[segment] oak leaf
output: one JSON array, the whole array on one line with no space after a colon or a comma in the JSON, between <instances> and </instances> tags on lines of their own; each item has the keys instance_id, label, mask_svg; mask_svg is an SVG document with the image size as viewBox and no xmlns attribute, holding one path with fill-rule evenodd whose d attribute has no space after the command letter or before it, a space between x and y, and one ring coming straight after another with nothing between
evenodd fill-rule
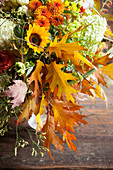
<instances>
[{"instance_id":1,"label":"oak leaf","mask_svg":"<svg viewBox=\"0 0 113 170\"><path fill-rule=\"evenodd\" d=\"M93 74L96 78L98 82L99 85L100 83L104 86L107 87L106 84L106 82L102 73L100 70L98 70L93 73Z\"/></svg>"},{"instance_id":2,"label":"oak leaf","mask_svg":"<svg viewBox=\"0 0 113 170\"><path fill-rule=\"evenodd\" d=\"M65 141L66 139L67 144L71 151L72 151L72 149L76 152L77 152L77 148L76 145L71 141L73 140L77 140L74 134L72 133L67 132L69 131L65 131L65 133L63 135L63 141Z\"/></svg>"},{"instance_id":3,"label":"oak leaf","mask_svg":"<svg viewBox=\"0 0 113 170\"><path fill-rule=\"evenodd\" d=\"M72 141L72 140L76 140L76 138L72 132L76 132L74 130L74 125L78 126L80 122L84 124L86 124L88 123L84 120L83 119L84 115L81 115L75 112L76 110L81 109L78 106L78 105L68 102L63 102L56 99L51 99L52 108L54 115L54 119L56 130L60 132L63 136L63 140L67 139L66 140L66 141L70 149L71 149L72 146L73 150L77 152L76 150L77 148L75 145ZM69 131L71 132L68 132Z\"/></svg>"},{"instance_id":4,"label":"oak leaf","mask_svg":"<svg viewBox=\"0 0 113 170\"><path fill-rule=\"evenodd\" d=\"M21 110L22 110L20 115L19 116L18 121L17 119L17 124L18 124L23 121L24 117L28 122L28 120L32 114L33 112L36 116L38 114L40 105L39 104L38 102L37 104L35 97L30 96L28 100L26 100L26 101L22 106Z\"/></svg>"},{"instance_id":5,"label":"oak leaf","mask_svg":"<svg viewBox=\"0 0 113 170\"><path fill-rule=\"evenodd\" d=\"M73 55L74 53L74 51L79 51L84 50L84 47L79 45L78 46L78 42L68 43L66 43L66 42L68 35L67 33L62 39L60 42L57 42L57 38L56 36L54 42L51 41L50 44L50 46L46 49L49 50L49 54L52 54L50 53L55 52L57 57L61 57L60 58L62 57L62 53L63 51L68 53L69 55Z\"/></svg>"},{"instance_id":6,"label":"oak leaf","mask_svg":"<svg viewBox=\"0 0 113 170\"><path fill-rule=\"evenodd\" d=\"M30 77L30 82L31 84L34 80L35 82L35 87L34 94L35 92L35 97L37 97L37 90L39 90L38 80L42 86L41 74L40 74L42 70L42 67L45 65L39 60L37 60L37 65L34 71Z\"/></svg>"},{"instance_id":7,"label":"oak leaf","mask_svg":"<svg viewBox=\"0 0 113 170\"><path fill-rule=\"evenodd\" d=\"M45 109L48 105L48 103L46 99L45 98L44 92L42 95L42 100L41 100L39 112L36 117L36 120L38 124L36 133L39 132L39 128L41 130L43 128L43 124L42 120L40 116L41 115L45 112Z\"/></svg>"},{"instance_id":8,"label":"oak leaf","mask_svg":"<svg viewBox=\"0 0 113 170\"><path fill-rule=\"evenodd\" d=\"M8 90L5 91L5 95L10 97L15 98L10 102L13 103L12 108L13 108L22 104L24 101L27 91L28 88L27 87L26 83L25 83L21 80L15 80L12 82L16 83L8 87Z\"/></svg>"},{"instance_id":9,"label":"oak leaf","mask_svg":"<svg viewBox=\"0 0 113 170\"><path fill-rule=\"evenodd\" d=\"M51 111L48 111L48 115L46 123L43 128L42 130L43 131L41 132L46 134L43 136L47 137L44 139L43 146L47 148L50 156L53 161L54 161L54 160L49 149L50 144L52 143L56 148L58 150L64 151L63 148L63 144L62 146L63 141L62 139L58 137L55 133L55 127L54 118L51 114L50 112L53 110L49 110Z\"/></svg>"},{"instance_id":10,"label":"oak leaf","mask_svg":"<svg viewBox=\"0 0 113 170\"><path fill-rule=\"evenodd\" d=\"M113 63L110 63L112 64L108 64L107 66L102 66L99 70L103 73L107 75L113 80Z\"/></svg>"},{"instance_id":11,"label":"oak leaf","mask_svg":"<svg viewBox=\"0 0 113 170\"><path fill-rule=\"evenodd\" d=\"M68 102L65 103L65 102L60 101L56 99L51 99L52 108L54 115L54 120L56 128L57 126L61 127L59 128L62 129L62 132L66 132L64 131L66 130L74 132L74 125L78 126L80 121L82 123L84 124L87 124L85 120L81 119L86 116L82 115L81 115L75 112L77 110L81 108L80 105L78 108L78 105ZM64 105L67 104L67 107ZM68 126L69 125L71 126Z\"/></svg>"},{"instance_id":12,"label":"oak leaf","mask_svg":"<svg viewBox=\"0 0 113 170\"><path fill-rule=\"evenodd\" d=\"M93 64L96 66L101 65L102 65L106 66L109 61L112 61L113 58L109 58L109 55L111 54L106 54L108 55L104 55L104 56L99 58L95 57L94 58Z\"/></svg>"},{"instance_id":13,"label":"oak leaf","mask_svg":"<svg viewBox=\"0 0 113 170\"><path fill-rule=\"evenodd\" d=\"M51 64L47 65L46 65L48 70L48 74L46 76L46 81L49 82L49 87L51 92L54 92L56 86L58 86L58 91L57 95L60 100L60 98L63 92L65 92L67 100L69 101L70 99L73 103L74 102L74 98L72 97L72 93L76 93L76 90L71 87L68 82L68 80L74 80L77 78L71 75L73 74L69 73L64 73L61 69L65 66L62 64L58 64L57 66L56 62L52 62ZM50 78L52 78L52 81L50 81Z\"/></svg>"}]
</instances>

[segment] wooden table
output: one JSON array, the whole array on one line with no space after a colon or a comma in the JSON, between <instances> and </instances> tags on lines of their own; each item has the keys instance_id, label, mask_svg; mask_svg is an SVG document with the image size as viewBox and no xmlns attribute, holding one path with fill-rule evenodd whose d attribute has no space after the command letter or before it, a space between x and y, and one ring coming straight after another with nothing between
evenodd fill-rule
<instances>
[{"instance_id":1,"label":"wooden table","mask_svg":"<svg viewBox=\"0 0 113 170\"><path fill-rule=\"evenodd\" d=\"M18 155L16 158L14 155L15 136L15 132L14 131L10 131L5 137L0 137L0 170L3 169L53 169L75 169L79 170L100 169L113 169L113 87L112 85L109 89L105 89L105 91L108 97L110 102L108 108L106 108L106 105L104 101L100 100L96 100L96 101L95 105L94 102L90 100L85 102L81 102L81 105L84 105L85 109L84 113L88 116L86 119L88 123L88 125L82 125L78 128L76 129L76 133L77 141L74 142L76 143L78 150L78 154L74 153L76 152L71 152L67 146L67 144L64 144L65 150L64 154L60 151L56 151L56 150L52 145L51 148L51 152L55 160L56 164L54 167L53 161L49 158L48 152L44 154L46 155L42 158L40 156L34 157L31 156L31 147L29 146L23 149L19 149Z\"/></svg>"}]
</instances>

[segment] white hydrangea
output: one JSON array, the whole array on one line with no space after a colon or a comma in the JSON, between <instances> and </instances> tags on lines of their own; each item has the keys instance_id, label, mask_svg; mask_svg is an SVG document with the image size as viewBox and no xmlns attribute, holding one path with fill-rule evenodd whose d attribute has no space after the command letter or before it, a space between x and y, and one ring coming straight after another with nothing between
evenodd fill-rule
<instances>
[{"instance_id":1,"label":"white hydrangea","mask_svg":"<svg viewBox=\"0 0 113 170\"><path fill-rule=\"evenodd\" d=\"M90 26L87 27L81 31L80 31L75 35L73 36L77 37L78 37L78 38L87 49L93 52L95 52L96 51L99 44L102 40L104 36L104 32L106 31L107 22L106 19L98 15L90 15L86 17L86 15L80 22L82 25L84 22L84 27L88 25ZM88 24L92 24L90 25Z\"/></svg>"},{"instance_id":2,"label":"white hydrangea","mask_svg":"<svg viewBox=\"0 0 113 170\"><path fill-rule=\"evenodd\" d=\"M25 5L29 4L29 0L17 0L17 3L21 5Z\"/></svg>"},{"instance_id":3,"label":"white hydrangea","mask_svg":"<svg viewBox=\"0 0 113 170\"><path fill-rule=\"evenodd\" d=\"M28 5L29 4L29 0L8 0L11 2L15 4L24 5Z\"/></svg>"},{"instance_id":4,"label":"white hydrangea","mask_svg":"<svg viewBox=\"0 0 113 170\"><path fill-rule=\"evenodd\" d=\"M3 47L8 44L8 43L12 38L13 40L14 35L14 31L13 30L15 26L15 24L11 21L1 18L0 19L0 47Z\"/></svg>"},{"instance_id":5,"label":"white hydrangea","mask_svg":"<svg viewBox=\"0 0 113 170\"><path fill-rule=\"evenodd\" d=\"M82 4L85 9L93 8L94 6L94 0L84 0L83 4Z\"/></svg>"},{"instance_id":6,"label":"white hydrangea","mask_svg":"<svg viewBox=\"0 0 113 170\"><path fill-rule=\"evenodd\" d=\"M27 16L31 15L31 13L26 5L22 5L24 6L20 6L18 9L18 11L19 11L27 15Z\"/></svg>"}]
</instances>

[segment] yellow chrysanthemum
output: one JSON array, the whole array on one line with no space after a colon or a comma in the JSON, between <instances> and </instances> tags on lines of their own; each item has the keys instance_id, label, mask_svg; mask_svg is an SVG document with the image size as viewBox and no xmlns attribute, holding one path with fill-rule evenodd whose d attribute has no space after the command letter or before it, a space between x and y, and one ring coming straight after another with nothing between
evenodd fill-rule
<instances>
[{"instance_id":1,"label":"yellow chrysanthemum","mask_svg":"<svg viewBox=\"0 0 113 170\"><path fill-rule=\"evenodd\" d=\"M45 27L45 30L48 30L50 28L50 24L49 19L44 16L39 16L41 15L37 16L34 20L33 23L35 23L39 25L41 26L39 27Z\"/></svg>"},{"instance_id":2,"label":"yellow chrysanthemum","mask_svg":"<svg viewBox=\"0 0 113 170\"><path fill-rule=\"evenodd\" d=\"M53 14L57 14L56 13L59 15L63 13L64 9L64 2L63 4L62 0L48 0L47 3L48 10Z\"/></svg>"},{"instance_id":3,"label":"yellow chrysanthemum","mask_svg":"<svg viewBox=\"0 0 113 170\"><path fill-rule=\"evenodd\" d=\"M39 53L40 52L44 51L44 46L45 48L50 41L49 40L50 33L47 32L47 30L45 30L45 27L41 27L38 25L34 23L32 27L31 23L29 26L29 30L27 32L27 36L25 38L26 42L27 40L27 45L34 50L34 51Z\"/></svg>"}]
</instances>

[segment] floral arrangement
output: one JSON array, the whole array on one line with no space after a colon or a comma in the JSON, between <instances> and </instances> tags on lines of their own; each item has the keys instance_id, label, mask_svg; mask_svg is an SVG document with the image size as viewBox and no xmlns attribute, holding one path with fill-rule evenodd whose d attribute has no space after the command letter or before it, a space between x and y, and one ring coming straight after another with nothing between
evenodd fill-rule
<instances>
[{"instance_id":1,"label":"floral arrangement","mask_svg":"<svg viewBox=\"0 0 113 170\"><path fill-rule=\"evenodd\" d=\"M2 0L0 6L0 135L4 135L10 128L10 120L15 121L16 133L15 155L17 155L17 148L27 146L29 143L19 135L20 128L24 127L29 135L32 142L32 155L37 155L36 146L42 156L43 156L44 151L48 151L51 158L54 160L51 154L49 147L51 143L59 150L63 151L63 143L66 142L71 150L77 152L77 148L73 141L76 140L74 128L75 128L81 124L87 124L87 120L86 116L82 114L82 106L78 105L80 100L86 100L87 97L94 98L98 97L106 101L106 95L105 95L101 85L108 87L104 77L105 74L113 80L113 70L112 55L109 50L103 54L103 38L108 39L112 41L113 33L111 32L107 23L107 19L109 19L109 15L104 13L105 11L104 6L112 6L112 0L104 1L103 4L104 4L100 10L100 1L68 0ZM57 131L62 134L62 139L57 135ZM36 139L32 138L33 134L35 134ZM30 125L33 129L29 128Z\"/></svg>"}]
</instances>

